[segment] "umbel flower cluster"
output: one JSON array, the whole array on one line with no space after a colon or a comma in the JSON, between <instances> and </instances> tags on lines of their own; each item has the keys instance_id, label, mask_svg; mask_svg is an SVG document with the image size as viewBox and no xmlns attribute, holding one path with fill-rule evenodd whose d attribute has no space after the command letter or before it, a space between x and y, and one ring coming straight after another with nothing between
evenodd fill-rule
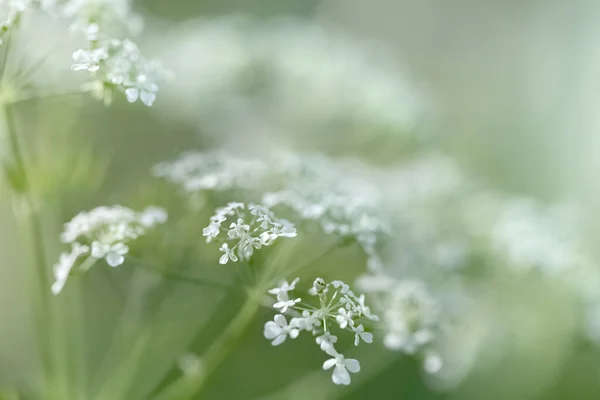
<instances>
[{"instance_id":1,"label":"umbel flower cluster","mask_svg":"<svg viewBox=\"0 0 600 400\"><path fill-rule=\"evenodd\" d=\"M89 72L92 79L84 88L109 104L117 91L123 93L129 102L140 101L148 106L152 105L159 89L156 82L164 77L164 71L156 61L149 60L142 55L138 47L128 36L138 34L143 26L142 18L132 11L128 0L6 0L0 2L0 15L4 15L1 26L0 37L10 34L20 21L26 12L43 12L56 19L70 21L70 30L86 42L87 46L74 51L72 70Z\"/></svg>"},{"instance_id":2,"label":"umbel flower cluster","mask_svg":"<svg viewBox=\"0 0 600 400\"><path fill-rule=\"evenodd\" d=\"M331 357L323 363L323 370L333 369L332 380L337 385L349 385L351 381L350 373L356 373L360 371L360 364L358 360L344 357L335 347L339 337L334 334L336 330L343 334L347 332L354 336L354 345L358 346L361 342L372 343L373 335L365 330L364 326L360 321L377 321L378 317L372 313L366 304L364 295L356 296L344 282L338 280L328 283L318 277L308 291L309 298L319 301L305 302L291 294L295 289L299 279L297 278L290 283L284 281L277 287L268 291L277 298L273 306L279 313L275 316L273 321L268 321L264 327L264 336L275 346L282 345L288 338L296 339L302 331L310 333L315 337L315 341L322 351Z\"/></svg>"},{"instance_id":3,"label":"umbel flower cluster","mask_svg":"<svg viewBox=\"0 0 600 400\"><path fill-rule=\"evenodd\" d=\"M180 186L186 194L191 195L211 190L246 190L253 193L262 190L260 203L269 208L291 213L293 222L311 222L320 227L324 233L353 240L361 246L368 258L368 267L372 270L380 269L381 261L376 248L378 237L389 230L380 216L378 189L365 180L348 177L348 168L356 167L331 160L323 156L311 155L301 155L286 153L259 158L245 158L220 152L214 153L188 152L174 162L157 164L153 172L155 176L164 178ZM277 165L276 171L271 165Z\"/></svg>"},{"instance_id":4,"label":"umbel flower cluster","mask_svg":"<svg viewBox=\"0 0 600 400\"><path fill-rule=\"evenodd\" d=\"M219 260L219 264L225 264L229 261L248 260L253 254L255 249L259 249L264 246L269 246L279 237L293 238L297 235L296 228L287 220L279 219L265 206L253 204L246 204L238 202L231 202L224 207L218 208L215 214L210 219L210 223L202 232L209 244L212 240L223 242L219 250L224 253ZM224 228L223 224L227 226L229 222L228 228ZM223 236L221 232L226 232ZM234 243L231 247L229 243Z\"/></svg>"},{"instance_id":5,"label":"umbel flower cluster","mask_svg":"<svg viewBox=\"0 0 600 400\"><path fill-rule=\"evenodd\" d=\"M140 213L122 206L113 206L111 207L99 207L87 212L82 212L67 223L61 236L61 241L71 246L71 250L61 254L58 262L54 267L55 281L51 288L53 293L57 294L61 292L68 278L76 269L80 272L86 272L97 260L104 259L109 266L116 267L124 263L125 257L129 251L128 243L142 236L150 229L159 224L166 222L167 214L163 209L156 207L149 207ZM86 260L77 265L78 260L87 255Z\"/></svg>"},{"instance_id":6,"label":"umbel flower cluster","mask_svg":"<svg viewBox=\"0 0 600 400\"><path fill-rule=\"evenodd\" d=\"M382 310L381 325L384 332L383 343L387 348L400 351L410 355L421 354L424 360L424 370L428 373L437 373L442 367L442 358L433 348L436 339L440 328L440 308L438 302L427 290L424 282L417 280L397 280L391 277L383 275L367 275L360 278L357 283L361 289L371 294L374 298L378 309Z\"/></svg>"}]
</instances>

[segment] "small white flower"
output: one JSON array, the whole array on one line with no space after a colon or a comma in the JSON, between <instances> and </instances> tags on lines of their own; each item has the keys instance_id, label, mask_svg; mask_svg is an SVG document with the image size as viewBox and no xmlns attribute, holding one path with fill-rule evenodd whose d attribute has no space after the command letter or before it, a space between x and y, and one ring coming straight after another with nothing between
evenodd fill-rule
<instances>
[{"instance_id":1,"label":"small white flower","mask_svg":"<svg viewBox=\"0 0 600 400\"><path fill-rule=\"evenodd\" d=\"M209 226L204 228L203 231L203 236L207 236L207 242L209 242L214 238L215 238L219 235L220 231L220 226L221 228L220 222L210 222Z\"/></svg>"},{"instance_id":2,"label":"small white flower","mask_svg":"<svg viewBox=\"0 0 600 400\"><path fill-rule=\"evenodd\" d=\"M282 301L276 302L273 306L274 308L279 309L281 313L283 313L287 312L288 308L292 307L296 304L300 302L302 300L299 298L295 298L297 299Z\"/></svg>"},{"instance_id":3,"label":"small white flower","mask_svg":"<svg viewBox=\"0 0 600 400\"><path fill-rule=\"evenodd\" d=\"M224 253L219 259L219 263L224 265L225 264L230 260L234 262L238 261L238 257L235 254L233 250L229 248L227 243L223 243L219 250Z\"/></svg>"},{"instance_id":4,"label":"small white flower","mask_svg":"<svg viewBox=\"0 0 600 400\"><path fill-rule=\"evenodd\" d=\"M286 340L288 336L292 339L294 339L298 336L299 330L295 327L291 325L293 324L288 325L287 321L284 315L278 314L274 317L274 321L269 321L265 324L264 329L264 335L267 340L272 340L271 345L276 346L282 344Z\"/></svg>"},{"instance_id":5,"label":"small white flower","mask_svg":"<svg viewBox=\"0 0 600 400\"><path fill-rule=\"evenodd\" d=\"M337 317L336 318L337 323L340 325L340 328L344 329L348 326L353 326L354 324L353 316L354 316L352 312L347 310L343 308L339 308Z\"/></svg>"},{"instance_id":6,"label":"small white flower","mask_svg":"<svg viewBox=\"0 0 600 400\"><path fill-rule=\"evenodd\" d=\"M356 373L360 371L360 364L358 360L352 359L346 359L343 355L338 353L333 350L334 354L330 354L334 356L334 357L324 362L323 367L324 370L328 370L335 366L332 376L332 380L335 384L342 385L349 385L351 381L350 373L348 372Z\"/></svg>"},{"instance_id":7,"label":"small white flower","mask_svg":"<svg viewBox=\"0 0 600 400\"><path fill-rule=\"evenodd\" d=\"M81 49L78 50L73 53L73 59L75 62L71 68L74 71L86 70L90 72L95 72L99 70L101 62L107 59L108 53L106 49L102 47L97 49L89 50L88 51Z\"/></svg>"},{"instance_id":8,"label":"small white flower","mask_svg":"<svg viewBox=\"0 0 600 400\"><path fill-rule=\"evenodd\" d=\"M277 296L277 301L285 301L289 299L288 294L291 291L295 289L295 286L299 280L299 278L295 278L290 284L286 280L282 280L279 286L275 288L269 290L268 293L272 294Z\"/></svg>"},{"instance_id":9,"label":"small white flower","mask_svg":"<svg viewBox=\"0 0 600 400\"><path fill-rule=\"evenodd\" d=\"M373 335L369 332L365 332L362 324L359 325L353 329L355 333L355 337L354 344L356 346L358 346L361 338L365 343L372 343L373 339Z\"/></svg>"},{"instance_id":10,"label":"small white flower","mask_svg":"<svg viewBox=\"0 0 600 400\"><path fill-rule=\"evenodd\" d=\"M106 255L106 261L109 266L114 267L121 265L124 261L124 255L128 254L129 248L123 243L116 243L110 247Z\"/></svg>"},{"instance_id":11,"label":"small white flower","mask_svg":"<svg viewBox=\"0 0 600 400\"><path fill-rule=\"evenodd\" d=\"M434 352L428 352L425 357L423 364L423 368L425 372L430 374L434 374L440 371L443 366L443 361L440 355Z\"/></svg>"},{"instance_id":12,"label":"small white flower","mask_svg":"<svg viewBox=\"0 0 600 400\"><path fill-rule=\"evenodd\" d=\"M248 224L244 224L244 220L240 218L235 223L231 223L229 228L228 234L229 238L244 238L249 230L250 230L250 226Z\"/></svg>"},{"instance_id":13,"label":"small white flower","mask_svg":"<svg viewBox=\"0 0 600 400\"><path fill-rule=\"evenodd\" d=\"M316 343L320 345L321 350L326 351L326 352L337 342L338 338L330 333L326 332L322 335L317 337L316 339Z\"/></svg>"},{"instance_id":14,"label":"small white flower","mask_svg":"<svg viewBox=\"0 0 600 400\"><path fill-rule=\"evenodd\" d=\"M164 223L168 221L168 216L165 210L161 208L152 206L147 208L141 213L140 218L140 222L144 227L149 228L154 227L155 225Z\"/></svg>"}]
</instances>

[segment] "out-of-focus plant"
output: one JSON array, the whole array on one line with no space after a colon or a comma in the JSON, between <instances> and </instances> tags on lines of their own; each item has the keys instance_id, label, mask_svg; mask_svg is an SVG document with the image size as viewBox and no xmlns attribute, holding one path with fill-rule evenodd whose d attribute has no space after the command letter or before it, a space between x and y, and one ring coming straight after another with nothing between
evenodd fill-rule
<instances>
[{"instance_id":1,"label":"out-of-focus plant","mask_svg":"<svg viewBox=\"0 0 600 400\"><path fill-rule=\"evenodd\" d=\"M27 264L41 375L16 388L17 397L55 399L192 399L207 393L208 384L258 319L265 343L290 348L308 338L322 357L312 364L318 380L329 383L323 395L337 396L334 388L370 378L385 361L404 354L417 358L428 382L452 389L472 375L479 363L495 364L503 351L540 335L556 340L600 339L600 289L596 258L584 245L585 230L576 200L550 205L502 191L430 144L420 122L427 119L425 95L411 85L383 53L325 25L287 20L262 22L245 18L194 21L186 28L156 35L167 44L161 52L175 76L161 88L167 102L156 101L160 81L167 75L159 63L143 56L131 37L140 32L143 21L124 0L2 0L0 101L3 139L1 151L3 172L31 260ZM220 143L212 152L189 149L174 160L155 160L144 200L116 205L78 203L77 191L100 192L110 164L80 138L60 136L28 143L17 109L26 101L90 93L108 106L120 96L132 103L139 101L170 122L183 119ZM54 49L32 62L27 48L20 50L29 25L43 18L66 24L73 41L71 71L74 77L53 86L42 77ZM112 340L105 352L92 360L87 342L82 285L104 278L122 310L114 327L94 320L94 328L108 332ZM175 281L196 295L192 308L209 309L211 338L198 356L193 348L202 331L195 322L182 323L170 312L190 305ZM565 318L561 328L549 333L537 301L555 297ZM211 296L212 292L239 302L222 328L212 329L213 321L229 314ZM513 293L529 284L536 289L517 298L518 310L511 308ZM74 305L76 330L69 330L67 316ZM59 235L56 219L47 214L69 219ZM89 81L80 85L73 71L89 74ZM537 316L523 329L519 323L531 314ZM121 280L132 285L124 291Z\"/></svg>"}]
</instances>

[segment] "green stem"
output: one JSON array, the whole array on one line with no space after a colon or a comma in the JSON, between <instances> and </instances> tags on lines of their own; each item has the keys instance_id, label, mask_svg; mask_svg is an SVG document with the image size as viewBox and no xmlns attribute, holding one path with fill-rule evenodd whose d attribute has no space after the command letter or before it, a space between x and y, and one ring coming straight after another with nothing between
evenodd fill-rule
<instances>
[{"instance_id":1,"label":"green stem","mask_svg":"<svg viewBox=\"0 0 600 400\"><path fill-rule=\"evenodd\" d=\"M46 378L51 374L52 369L50 352L52 311L50 300L50 281L46 263L45 250L43 240L43 232L39 214L32 194L24 156L18 139L12 111L10 105L3 105L2 109L10 152L18 178L21 184L17 194L21 201L21 206L23 213L23 222L30 236L34 268L33 272L35 283L33 290L35 300L34 305L34 312L39 338L39 342Z\"/></svg>"}]
</instances>

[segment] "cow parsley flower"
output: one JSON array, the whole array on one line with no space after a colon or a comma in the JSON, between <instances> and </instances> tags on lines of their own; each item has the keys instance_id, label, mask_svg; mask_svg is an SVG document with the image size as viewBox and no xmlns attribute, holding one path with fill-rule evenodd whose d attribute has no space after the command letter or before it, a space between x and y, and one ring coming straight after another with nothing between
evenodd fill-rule
<instances>
[{"instance_id":1,"label":"cow parsley flower","mask_svg":"<svg viewBox=\"0 0 600 400\"><path fill-rule=\"evenodd\" d=\"M112 99L115 92L122 92L126 97L128 101L133 103L139 99L144 105L151 106L154 102L159 89L157 81L163 78L164 72L160 65L155 61L146 59L141 53L137 45L129 39L124 40L111 38L101 41L94 41L92 48L87 50L79 49L72 55L76 63L72 66L72 70L85 70L89 71L93 79L89 86L96 96L109 103Z\"/></svg>"},{"instance_id":2,"label":"cow parsley flower","mask_svg":"<svg viewBox=\"0 0 600 400\"><path fill-rule=\"evenodd\" d=\"M326 360L323 364L323 369L326 370L330 369L335 366L332 376L332 380L335 384L342 385L349 385L351 382L351 378L349 372L356 373L360 371L360 364L358 360L354 359L346 359L343 355L338 353L333 347L328 347L326 352L334 358Z\"/></svg>"},{"instance_id":3,"label":"cow parsley flower","mask_svg":"<svg viewBox=\"0 0 600 400\"><path fill-rule=\"evenodd\" d=\"M272 345L277 346L281 344L289 337L292 339L298 337L300 331L297 327L297 320L293 319L289 325L284 315L279 314L275 316L274 321L270 321L265 324L264 331L264 335L266 339L272 340Z\"/></svg>"},{"instance_id":4,"label":"cow parsley flower","mask_svg":"<svg viewBox=\"0 0 600 400\"><path fill-rule=\"evenodd\" d=\"M275 316L273 321L269 321L265 324L264 335L275 346L284 342L287 337L295 338L302 332L309 332L316 337L316 342L320 349L332 357L323 364L323 369L328 370L335 366L332 376L332 380L335 384L344 385L350 384L351 380L349 372L355 373L360 371L360 363L356 360L346 358L334 348L339 338L332 334L332 328L337 326L341 332L349 332L355 336L355 345L359 345L361 339L366 343L372 343L373 337L371 333L366 332L363 324L355 324L359 319L378 321L378 317L372 314L366 305L364 295L356 296L347 284L341 281L326 282L321 278L316 279L308 293L311 298L318 297L318 303L314 304L302 302L301 298L290 299L290 292L294 291L299 278L295 278L290 285L286 280L282 282L279 287L271 289L269 293L276 296L277 300L272 306L281 313ZM289 314L291 318L288 324L285 314Z\"/></svg>"},{"instance_id":5,"label":"cow parsley flower","mask_svg":"<svg viewBox=\"0 0 600 400\"><path fill-rule=\"evenodd\" d=\"M267 208L260 205L231 202L224 207L217 209L215 214L210 219L209 225L203 229L203 233L208 244L214 240L225 242L220 249L224 254L220 258L219 262L224 265L229 261L247 260L252 256L255 249L259 249L265 246L270 246L278 237L292 238L297 235L295 227L287 220L279 219ZM231 248L227 242L235 243Z\"/></svg>"},{"instance_id":6,"label":"cow parsley flower","mask_svg":"<svg viewBox=\"0 0 600 400\"><path fill-rule=\"evenodd\" d=\"M122 206L113 206L111 207L99 207L87 212L83 212L79 214L66 224L61 235L61 242L71 245L71 251L61 254L59 261L54 268L55 282L52 287L52 292L57 295L62 289L69 275L75 267L78 259L85 254L89 257L89 262L86 266L79 265L80 269L87 270L97 260L104 259L109 266L114 267L121 265L125 261L125 257L129 251L128 243L140 237L153 227L166 221L167 215L165 211L157 207L149 207L140 213Z\"/></svg>"},{"instance_id":7,"label":"cow parsley flower","mask_svg":"<svg viewBox=\"0 0 600 400\"><path fill-rule=\"evenodd\" d=\"M501 210L492 227L491 238L495 253L509 262L511 266L522 270L539 269L549 274L560 272L583 265L587 262L579 244L577 240L577 222L567 207L558 206L545 208L527 200L512 200L501 206Z\"/></svg>"},{"instance_id":8,"label":"cow parsley flower","mask_svg":"<svg viewBox=\"0 0 600 400\"><path fill-rule=\"evenodd\" d=\"M393 350L398 350L410 355L421 353L425 354L424 361L424 369L428 372L436 372L441 368L442 360L432 347L441 327L439 307L438 303L428 292L423 282L415 280L407 280L399 281L393 278L382 275L371 276L367 275L357 281L360 287L374 296L382 312L382 316L380 325L384 332L383 342L386 347ZM359 341L358 337L354 340Z\"/></svg>"},{"instance_id":9,"label":"cow parsley flower","mask_svg":"<svg viewBox=\"0 0 600 400\"><path fill-rule=\"evenodd\" d=\"M223 152L210 152L206 153L196 152L187 152L174 162L167 162L156 165L153 170L154 176L164 178L181 186L186 192L191 193L206 190L252 189L261 185L262 180L268 169L266 164L260 160L238 157Z\"/></svg>"}]
</instances>

